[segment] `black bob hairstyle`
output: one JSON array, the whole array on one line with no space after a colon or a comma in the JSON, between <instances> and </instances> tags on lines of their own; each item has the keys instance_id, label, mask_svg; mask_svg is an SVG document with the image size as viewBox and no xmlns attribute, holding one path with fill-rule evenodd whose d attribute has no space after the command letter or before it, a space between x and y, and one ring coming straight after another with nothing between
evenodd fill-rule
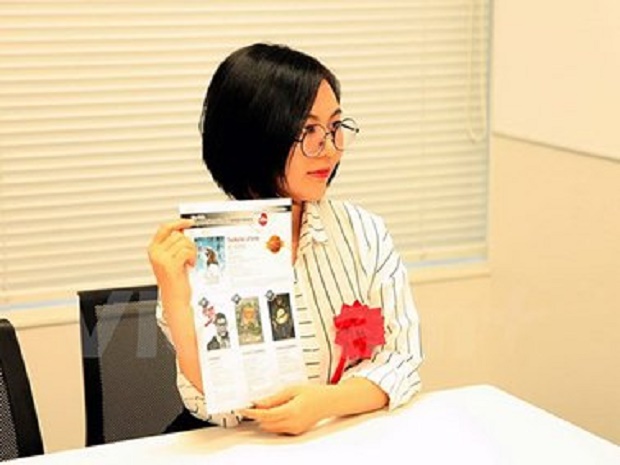
<instances>
[{"instance_id":1,"label":"black bob hairstyle","mask_svg":"<svg viewBox=\"0 0 620 465\"><path fill-rule=\"evenodd\" d=\"M204 102L201 123L203 159L214 180L225 193L236 199L270 198L284 196L285 170L291 147L301 132L315 99L321 82L327 81L340 102L340 85L333 73L313 57L285 46L259 43L236 50L219 65L209 85Z\"/></svg>"}]
</instances>

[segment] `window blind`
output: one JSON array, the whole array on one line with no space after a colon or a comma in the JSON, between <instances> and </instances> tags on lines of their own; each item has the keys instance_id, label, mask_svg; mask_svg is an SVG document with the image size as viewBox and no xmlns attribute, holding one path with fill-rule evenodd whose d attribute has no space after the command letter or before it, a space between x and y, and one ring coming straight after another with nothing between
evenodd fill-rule
<instances>
[{"instance_id":1,"label":"window blind","mask_svg":"<svg viewBox=\"0 0 620 465\"><path fill-rule=\"evenodd\" d=\"M284 43L316 56L335 72L343 86L343 107L363 128L355 147L346 154L329 196L354 201L384 218L406 263L419 265L483 258L486 250L488 150L487 119L489 0L347 1L340 2L236 1L83 1L31 0L0 2L3 30L0 39L0 208L1 306L72 295L78 290L153 282L145 249L158 224L176 218L178 203L223 199L202 164L197 126L205 89L217 64L236 48L258 41Z\"/></svg>"}]
</instances>

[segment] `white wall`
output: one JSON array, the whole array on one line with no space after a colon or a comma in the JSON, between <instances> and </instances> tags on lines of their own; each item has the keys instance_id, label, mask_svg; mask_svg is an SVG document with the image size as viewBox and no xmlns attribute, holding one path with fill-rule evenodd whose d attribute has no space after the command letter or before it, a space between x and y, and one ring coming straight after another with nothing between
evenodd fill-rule
<instances>
[{"instance_id":1,"label":"white wall","mask_svg":"<svg viewBox=\"0 0 620 465\"><path fill-rule=\"evenodd\" d=\"M495 0L494 39L494 69L495 103L493 125L496 132L591 154L620 158L620 139L617 128L620 98L620 2L616 0Z\"/></svg>"},{"instance_id":2,"label":"white wall","mask_svg":"<svg viewBox=\"0 0 620 465\"><path fill-rule=\"evenodd\" d=\"M620 294L618 290L620 255L620 162L585 156L530 143L495 137L493 143L491 247L491 304L488 310L492 329L487 348L492 351L492 382L591 431L620 442Z\"/></svg>"},{"instance_id":3,"label":"white wall","mask_svg":"<svg viewBox=\"0 0 620 465\"><path fill-rule=\"evenodd\" d=\"M620 145L617 126L620 103L620 3L616 0L567 1L557 0L495 0L493 72L493 125L490 260L492 271L491 316L495 330L488 346L495 351L491 376L496 383L588 429L620 442L620 336L620 293L616 290L620 274Z\"/></svg>"}]
</instances>

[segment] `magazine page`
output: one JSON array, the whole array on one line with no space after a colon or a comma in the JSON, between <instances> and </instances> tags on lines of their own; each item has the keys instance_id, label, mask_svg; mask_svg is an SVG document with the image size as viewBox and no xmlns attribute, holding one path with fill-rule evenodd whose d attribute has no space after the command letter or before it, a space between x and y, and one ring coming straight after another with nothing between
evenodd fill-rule
<instances>
[{"instance_id":1,"label":"magazine page","mask_svg":"<svg viewBox=\"0 0 620 465\"><path fill-rule=\"evenodd\" d=\"M291 199L228 201L180 205L180 217L195 219L195 225L184 232L195 242L198 251L195 266L190 270L191 300L194 316L207 412L211 414L220 413L251 406L253 401L275 393L286 385L303 383L307 381L300 340L294 297L291 242L292 234Z\"/></svg>"}]
</instances>

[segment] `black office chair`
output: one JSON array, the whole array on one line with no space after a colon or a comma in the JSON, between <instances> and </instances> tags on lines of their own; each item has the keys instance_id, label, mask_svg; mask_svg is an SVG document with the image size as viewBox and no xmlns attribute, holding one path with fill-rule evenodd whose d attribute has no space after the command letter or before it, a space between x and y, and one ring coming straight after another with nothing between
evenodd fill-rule
<instances>
[{"instance_id":1,"label":"black office chair","mask_svg":"<svg viewBox=\"0 0 620 465\"><path fill-rule=\"evenodd\" d=\"M33 399L29 380L19 343L13 326L7 319L0 319L0 461L8 460L40 454L44 452L35 404Z\"/></svg>"},{"instance_id":2,"label":"black office chair","mask_svg":"<svg viewBox=\"0 0 620 465\"><path fill-rule=\"evenodd\" d=\"M86 413L86 442L87 446L199 427L205 424L194 420L184 408L176 386L176 372L175 355L172 347L157 326L155 314L158 290L156 286L133 287L79 292L84 389ZM178 418L190 418L189 423L184 421L179 425Z\"/></svg>"}]
</instances>

